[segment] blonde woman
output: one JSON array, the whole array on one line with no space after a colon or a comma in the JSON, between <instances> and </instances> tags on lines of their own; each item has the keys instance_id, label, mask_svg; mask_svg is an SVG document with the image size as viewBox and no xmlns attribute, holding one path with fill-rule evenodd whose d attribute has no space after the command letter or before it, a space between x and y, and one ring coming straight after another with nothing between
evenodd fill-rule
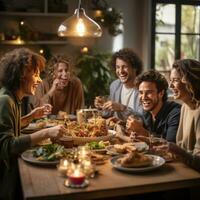
<instances>
[{"instance_id":1,"label":"blonde woman","mask_svg":"<svg viewBox=\"0 0 200 200\"><path fill-rule=\"evenodd\" d=\"M57 56L52 57L47 65L46 72L46 78L42 82L37 89L35 96L30 98L30 103L32 103L34 107L41 106L46 103L52 104L52 114L58 114L59 111L63 111L69 114L76 114L77 109L83 108L84 104L84 96L82 84L79 78L75 76L72 72L71 66L68 58L60 55L55 55Z\"/></svg>"}]
</instances>

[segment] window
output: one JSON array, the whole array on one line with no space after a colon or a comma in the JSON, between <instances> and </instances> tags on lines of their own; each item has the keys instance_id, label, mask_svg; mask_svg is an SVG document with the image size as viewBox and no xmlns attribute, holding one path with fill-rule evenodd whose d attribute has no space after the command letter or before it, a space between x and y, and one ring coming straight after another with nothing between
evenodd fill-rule
<instances>
[{"instance_id":1,"label":"window","mask_svg":"<svg viewBox=\"0 0 200 200\"><path fill-rule=\"evenodd\" d=\"M200 60L200 0L152 0L152 39L151 62L151 66L155 69L167 73L170 69L175 59L187 58L191 58L195 59Z\"/></svg>"}]
</instances>

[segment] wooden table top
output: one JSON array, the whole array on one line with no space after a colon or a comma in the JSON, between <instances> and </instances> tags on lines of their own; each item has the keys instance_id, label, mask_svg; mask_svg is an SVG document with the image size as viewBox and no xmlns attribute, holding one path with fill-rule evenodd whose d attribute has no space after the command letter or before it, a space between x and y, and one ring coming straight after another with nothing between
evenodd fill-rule
<instances>
[{"instance_id":1,"label":"wooden table top","mask_svg":"<svg viewBox=\"0 0 200 200\"><path fill-rule=\"evenodd\" d=\"M56 168L50 168L38 166L33 165L26 162L19 158L19 167L20 175L24 197L24 199L64 199L83 200L99 198L105 198L110 197L127 195L140 194L150 192L155 192L173 189L184 188L189 188L195 186L200 186L200 174L194 170L188 167L184 164L179 162L172 162L166 164L160 168L153 171L140 173L135 173L130 174L118 171L119 170L114 169L109 161L104 165L98 167L99 171L99 175L92 179L90 179L90 183L88 187L82 189L78 189L68 188L64 186L64 182L65 178L60 176Z\"/></svg>"}]
</instances>

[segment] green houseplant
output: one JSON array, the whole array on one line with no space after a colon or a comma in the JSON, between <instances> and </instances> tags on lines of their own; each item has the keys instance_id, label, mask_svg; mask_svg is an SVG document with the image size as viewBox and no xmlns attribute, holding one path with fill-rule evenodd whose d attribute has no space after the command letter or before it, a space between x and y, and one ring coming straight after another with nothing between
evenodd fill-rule
<instances>
[{"instance_id":1,"label":"green houseplant","mask_svg":"<svg viewBox=\"0 0 200 200\"><path fill-rule=\"evenodd\" d=\"M78 75L81 80L83 84L85 96L85 102L86 106L91 106L93 105L95 96L104 95L110 94L109 93L109 86L111 82L114 78L114 74L112 72L108 67L111 55L110 54L102 53L96 53L92 55L83 54L81 57L79 57L76 63L76 67L78 70Z\"/></svg>"}]
</instances>

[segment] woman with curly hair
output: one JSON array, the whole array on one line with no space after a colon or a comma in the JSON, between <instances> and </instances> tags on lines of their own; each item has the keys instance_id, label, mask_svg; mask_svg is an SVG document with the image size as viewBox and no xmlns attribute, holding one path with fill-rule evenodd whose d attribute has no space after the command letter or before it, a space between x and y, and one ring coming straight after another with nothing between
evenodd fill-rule
<instances>
[{"instance_id":1,"label":"woman with curly hair","mask_svg":"<svg viewBox=\"0 0 200 200\"><path fill-rule=\"evenodd\" d=\"M174 99L182 100L183 104L182 105L179 126L177 133L176 141L176 145L172 143L169 144L169 150L174 153L181 157L187 164L196 169L200 172L200 62L196 60L190 59L177 60L173 65L170 77L170 87L173 93Z\"/></svg>"},{"instance_id":2,"label":"woman with curly hair","mask_svg":"<svg viewBox=\"0 0 200 200\"><path fill-rule=\"evenodd\" d=\"M24 48L19 48L5 54L0 61L0 82L1 86L0 93L0 199L19 199L19 190L17 190L20 184L19 180L17 159L19 154L41 141L48 138L56 139L62 136L66 130L62 125L59 125L54 127L41 130L28 135L21 135L21 127L27 125L32 120L43 116L47 112L46 108L50 108L50 106L45 106L34 109L31 113L21 119L21 102L24 96L29 95L34 95L36 89L41 81L40 76L40 71L44 68L45 62L44 58L28 49Z\"/></svg>"},{"instance_id":3,"label":"woman with curly hair","mask_svg":"<svg viewBox=\"0 0 200 200\"><path fill-rule=\"evenodd\" d=\"M47 65L46 70L46 77L39 86L36 92L35 97L30 98L30 103L32 103L34 107L40 106L46 103L50 103L53 107L52 110L52 114L58 114L59 111L63 111L69 114L75 114L77 109L83 108L84 104L84 97L82 84L79 78L75 76L72 72L71 66L69 61L66 57L59 55L55 55L57 56L52 57Z\"/></svg>"}]
</instances>

